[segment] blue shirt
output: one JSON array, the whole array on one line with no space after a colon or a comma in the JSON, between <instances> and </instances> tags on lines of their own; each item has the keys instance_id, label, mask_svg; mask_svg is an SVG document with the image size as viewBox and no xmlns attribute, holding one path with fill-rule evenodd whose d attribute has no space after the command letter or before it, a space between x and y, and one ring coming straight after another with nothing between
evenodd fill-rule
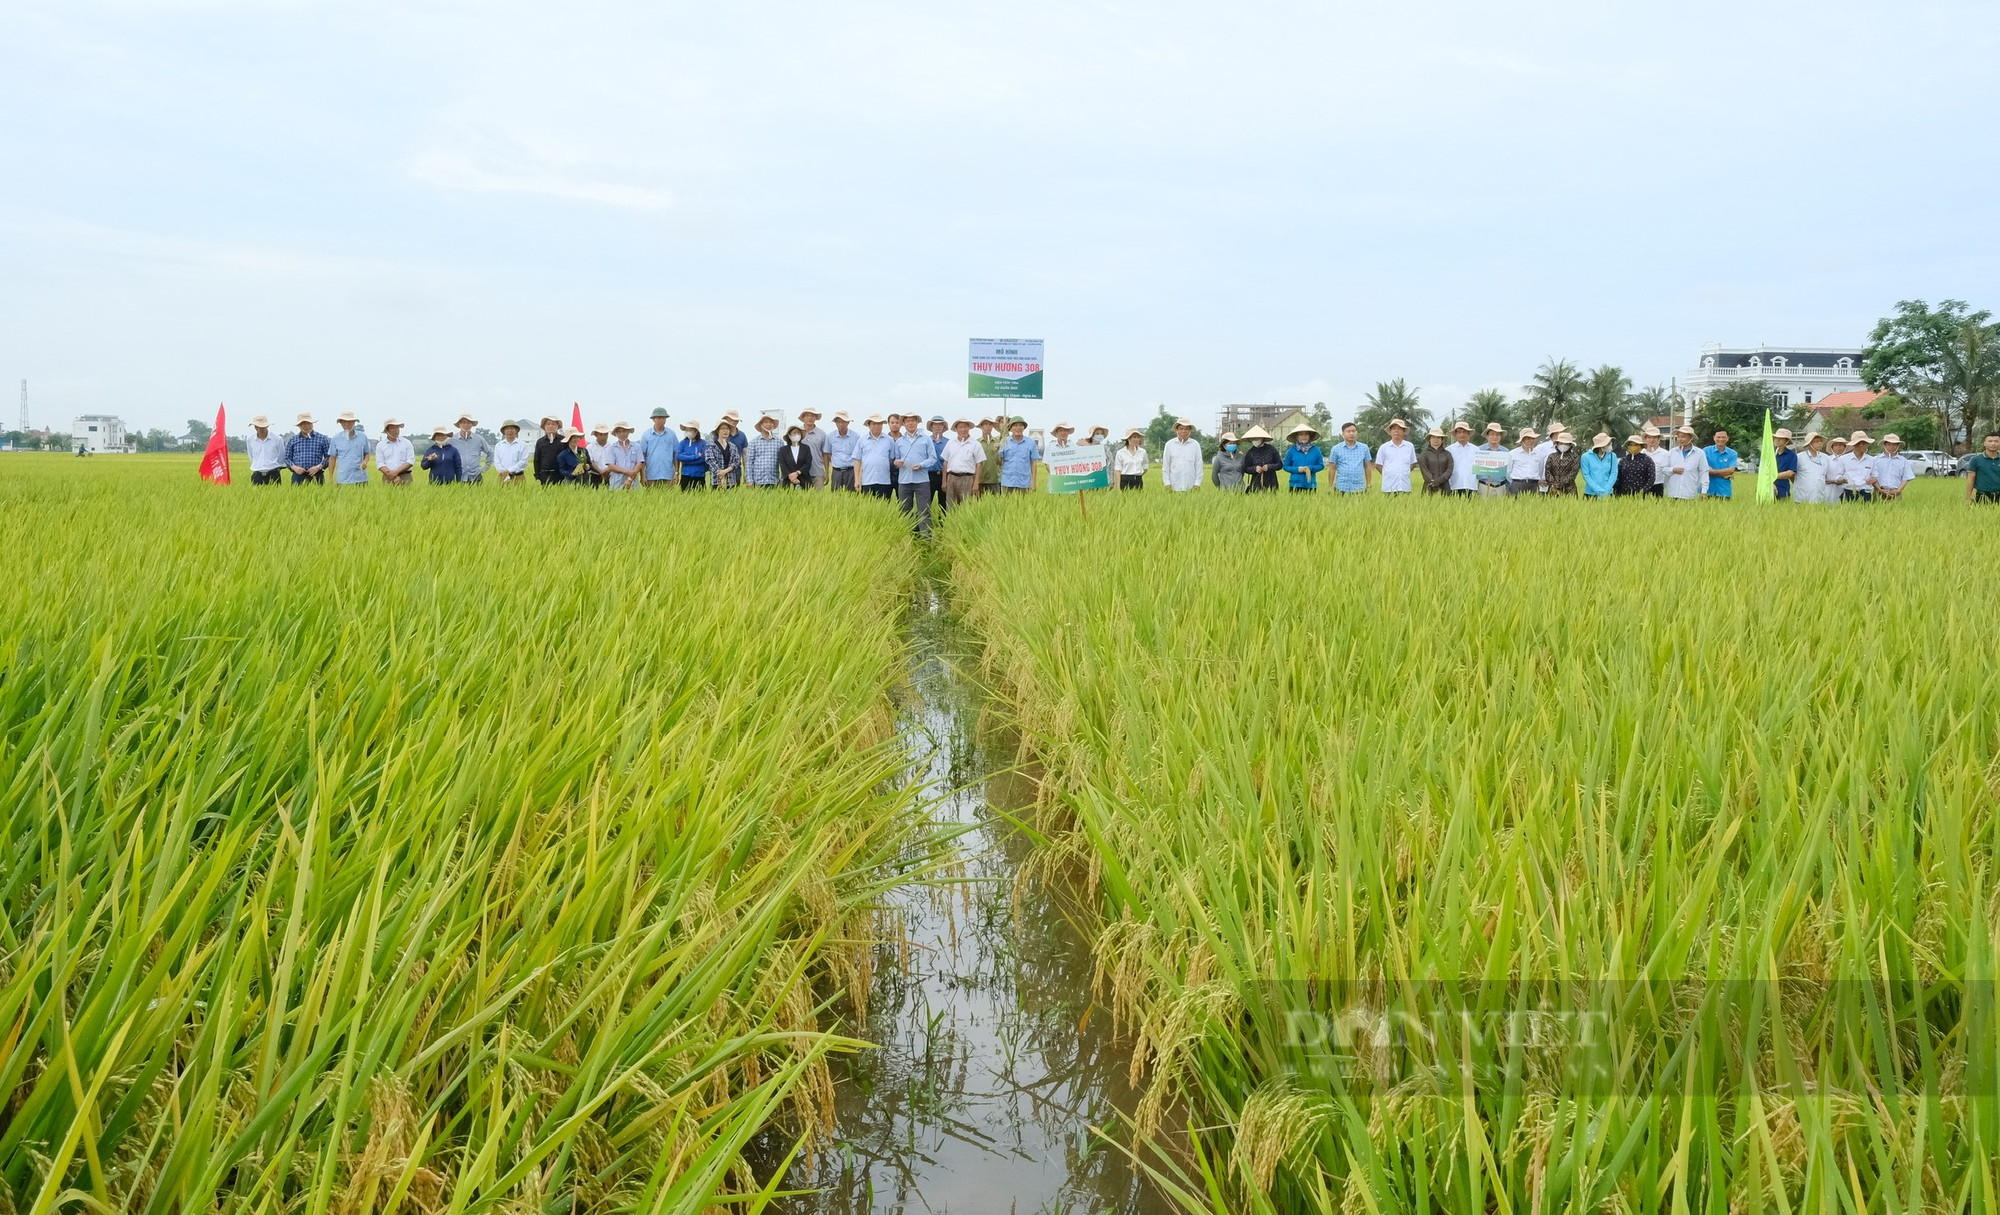
<instances>
[{"instance_id":1,"label":"blue shirt","mask_svg":"<svg viewBox=\"0 0 2000 1215\"><path fill-rule=\"evenodd\" d=\"M1325 468L1325 458L1316 444L1291 444L1285 451L1282 462L1283 468L1290 474L1289 487L1296 489L1308 489L1316 487L1317 474Z\"/></svg>"},{"instance_id":2,"label":"blue shirt","mask_svg":"<svg viewBox=\"0 0 2000 1215\"><path fill-rule=\"evenodd\" d=\"M316 431L310 434L293 434L287 442L285 463L311 472L318 466L323 466L329 458L330 448L327 437Z\"/></svg>"},{"instance_id":3,"label":"blue shirt","mask_svg":"<svg viewBox=\"0 0 2000 1215\"><path fill-rule=\"evenodd\" d=\"M862 435L857 442L855 460L860 469L859 484L863 486L893 484L892 474L897 442L885 435Z\"/></svg>"},{"instance_id":4,"label":"blue shirt","mask_svg":"<svg viewBox=\"0 0 2000 1215\"><path fill-rule=\"evenodd\" d=\"M753 486L776 487L779 483L779 455L785 445L784 441L774 436L765 436L761 434L750 440L744 455L746 481Z\"/></svg>"},{"instance_id":5,"label":"blue shirt","mask_svg":"<svg viewBox=\"0 0 2000 1215\"><path fill-rule=\"evenodd\" d=\"M1601 453L1594 449L1582 455L1581 464L1585 496L1610 496L1615 487L1619 465L1617 456L1608 449Z\"/></svg>"},{"instance_id":6,"label":"blue shirt","mask_svg":"<svg viewBox=\"0 0 2000 1215\"><path fill-rule=\"evenodd\" d=\"M945 449L952 437L948 431L944 436L934 436L933 442L938 463L936 467L941 468Z\"/></svg>"},{"instance_id":7,"label":"blue shirt","mask_svg":"<svg viewBox=\"0 0 2000 1215\"><path fill-rule=\"evenodd\" d=\"M862 437L861 433L850 428L844 436L837 430L827 434L825 440L825 450L829 467L835 469L849 468L853 466L857 450Z\"/></svg>"},{"instance_id":8,"label":"blue shirt","mask_svg":"<svg viewBox=\"0 0 2000 1215\"><path fill-rule=\"evenodd\" d=\"M644 465L642 476L647 481L672 481L675 475L675 453L680 441L678 435L671 431L657 431L647 428L635 441L641 459Z\"/></svg>"},{"instance_id":9,"label":"blue shirt","mask_svg":"<svg viewBox=\"0 0 2000 1215\"><path fill-rule=\"evenodd\" d=\"M336 484L366 484L368 480L363 464L373 445L369 439L357 429L351 437L344 430L333 433L327 440L329 453L336 462Z\"/></svg>"},{"instance_id":10,"label":"blue shirt","mask_svg":"<svg viewBox=\"0 0 2000 1215\"><path fill-rule=\"evenodd\" d=\"M1334 487L1337 491L1349 493L1365 491L1366 486L1366 466L1372 457L1368 446L1358 442L1350 446L1344 442L1332 445L1328 457L1335 471Z\"/></svg>"},{"instance_id":11,"label":"blue shirt","mask_svg":"<svg viewBox=\"0 0 2000 1215\"><path fill-rule=\"evenodd\" d=\"M1711 445L1703 449L1710 470L1733 469L1738 466L1739 460L1733 449ZM1708 484L1708 496L1719 498L1731 498L1731 478L1711 478Z\"/></svg>"},{"instance_id":12,"label":"blue shirt","mask_svg":"<svg viewBox=\"0 0 2000 1215\"><path fill-rule=\"evenodd\" d=\"M1000 484L1002 488L1028 489L1033 487L1033 464L1042 457L1039 447L1035 440L1024 436L1018 440L1010 436L999 443L998 450L1000 465Z\"/></svg>"},{"instance_id":13,"label":"blue shirt","mask_svg":"<svg viewBox=\"0 0 2000 1215\"><path fill-rule=\"evenodd\" d=\"M938 462L938 449L933 439L927 434L919 432L904 436L896 446L894 458L901 463L903 473L926 473Z\"/></svg>"},{"instance_id":14,"label":"blue shirt","mask_svg":"<svg viewBox=\"0 0 2000 1215\"><path fill-rule=\"evenodd\" d=\"M683 439L676 445L675 458L682 476L706 477L708 471L707 454L708 443L703 439L696 437Z\"/></svg>"},{"instance_id":15,"label":"blue shirt","mask_svg":"<svg viewBox=\"0 0 2000 1215\"><path fill-rule=\"evenodd\" d=\"M1788 449L1777 453L1775 459L1777 472L1781 474L1788 472L1796 474L1798 463L1798 452ZM1779 499L1789 499L1792 481L1778 480L1775 485L1775 496Z\"/></svg>"}]
</instances>

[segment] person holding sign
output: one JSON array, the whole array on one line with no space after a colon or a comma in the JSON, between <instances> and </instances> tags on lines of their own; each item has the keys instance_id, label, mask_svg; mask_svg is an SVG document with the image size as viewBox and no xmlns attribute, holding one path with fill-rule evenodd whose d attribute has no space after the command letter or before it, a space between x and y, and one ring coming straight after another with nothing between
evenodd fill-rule
<instances>
[{"instance_id":1,"label":"person holding sign","mask_svg":"<svg viewBox=\"0 0 2000 1215\"><path fill-rule=\"evenodd\" d=\"M1326 466L1325 457L1314 441L1319 434L1313 427L1301 424L1287 436L1291 444L1284 453L1283 466L1289 475L1289 487L1292 492L1311 492L1317 489L1317 476Z\"/></svg>"},{"instance_id":2,"label":"person holding sign","mask_svg":"<svg viewBox=\"0 0 2000 1215\"><path fill-rule=\"evenodd\" d=\"M1174 438L1164 443L1161 463L1163 484L1172 492L1185 492L1195 489L1201 482L1203 459L1200 444L1192 438L1194 426L1187 418L1178 418L1174 425Z\"/></svg>"},{"instance_id":3,"label":"person holding sign","mask_svg":"<svg viewBox=\"0 0 2000 1215\"><path fill-rule=\"evenodd\" d=\"M942 455L946 502L948 507L954 507L978 493L980 475L986 458L982 442L971 437L972 422L962 416L953 423L953 437L947 440Z\"/></svg>"},{"instance_id":4,"label":"person holding sign","mask_svg":"<svg viewBox=\"0 0 2000 1215\"><path fill-rule=\"evenodd\" d=\"M1149 462L1149 456L1144 446L1144 436L1142 431L1135 428L1127 430L1124 444L1113 454L1112 469L1119 490L1134 490L1143 488L1145 475Z\"/></svg>"},{"instance_id":5,"label":"person holding sign","mask_svg":"<svg viewBox=\"0 0 2000 1215\"><path fill-rule=\"evenodd\" d=\"M1249 446L1244 453L1244 468L1248 481L1246 492L1275 491L1277 487L1277 476L1283 462L1283 455L1271 441L1272 436L1260 426L1253 426L1242 436Z\"/></svg>"},{"instance_id":6,"label":"person holding sign","mask_svg":"<svg viewBox=\"0 0 2000 1215\"><path fill-rule=\"evenodd\" d=\"M1504 428L1499 422L1488 422L1484 432L1485 442L1473 452L1472 461L1478 492L1481 497L1499 497L1506 494L1508 487L1508 475L1512 452L1503 444Z\"/></svg>"}]
</instances>

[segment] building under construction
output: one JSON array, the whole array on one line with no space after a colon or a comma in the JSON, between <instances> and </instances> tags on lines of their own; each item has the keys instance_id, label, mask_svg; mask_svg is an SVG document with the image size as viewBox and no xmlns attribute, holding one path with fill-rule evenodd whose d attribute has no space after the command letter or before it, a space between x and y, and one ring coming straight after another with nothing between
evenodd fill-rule
<instances>
[{"instance_id":1,"label":"building under construction","mask_svg":"<svg viewBox=\"0 0 2000 1215\"><path fill-rule=\"evenodd\" d=\"M1231 432L1241 434L1253 426L1261 426L1275 434L1277 427L1294 413L1302 411L1307 407L1274 403L1228 404L1221 407L1214 433L1219 434Z\"/></svg>"}]
</instances>

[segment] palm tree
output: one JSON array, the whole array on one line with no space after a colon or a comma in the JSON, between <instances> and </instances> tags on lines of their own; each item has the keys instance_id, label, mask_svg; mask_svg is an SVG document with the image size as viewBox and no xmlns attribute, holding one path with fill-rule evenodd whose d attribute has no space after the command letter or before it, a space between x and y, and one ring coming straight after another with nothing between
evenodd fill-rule
<instances>
[{"instance_id":1,"label":"palm tree","mask_svg":"<svg viewBox=\"0 0 2000 1215\"><path fill-rule=\"evenodd\" d=\"M1515 412L1505 393L1496 389L1483 389L1473 393L1463 407L1463 420L1471 427L1475 441L1481 436L1487 423L1496 421L1504 427L1512 427L1515 420Z\"/></svg>"},{"instance_id":2,"label":"palm tree","mask_svg":"<svg viewBox=\"0 0 2000 1215\"><path fill-rule=\"evenodd\" d=\"M1631 395L1629 407L1641 427L1657 417L1675 418L1683 411L1684 403L1678 392L1666 386L1654 385Z\"/></svg>"},{"instance_id":3,"label":"palm tree","mask_svg":"<svg viewBox=\"0 0 2000 1215\"><path fill-rule=\"evenodd\" d=\"M1388 421L1400 417L1419 432L1429 425L1429 413L1420 406L1417 393L1409 387L1402 378L1386 382L1378 382L1374 392L1367 394L1367 403L1357 414L1354 420L1362 441L1374 446L1386 440Z\"/></svg>"},{"instance_id":4,"label":"palm tree","mask_svg":"<svg viewBox=\"0 0 2000 1215\"><path fill-rule=\"evenodd\" d=\"M1624 435L1633 429L1631 380L1620 368L1604 364L1589 374L1576 408L1577 418L1570 424L1573 432L1586 443L1595 434L1601 432L1611 436L1615 444L1622 443Z\"/></svg>"},{"instance_id":5,"label":"palm tree","mask_svg":"<svg viewBox=\"0 0 2000 1215\"><path fill-rule=\"evenodd\" d=\"M1550 359L1539 368L1532 383L1524 388L1525 424L1544 430L1550 422L1563 420L1565 414L1572 412L1587 383L1576 366L1567 360Z\"/></svg>"}]
</instances>

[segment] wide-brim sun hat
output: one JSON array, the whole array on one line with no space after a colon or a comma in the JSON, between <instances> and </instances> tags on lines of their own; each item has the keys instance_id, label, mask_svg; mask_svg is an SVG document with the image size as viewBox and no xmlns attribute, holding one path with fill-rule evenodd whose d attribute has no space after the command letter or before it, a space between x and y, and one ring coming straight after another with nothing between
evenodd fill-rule
<instances>
[{"instance_id":1,"label":"wide-brim sun hat","mask_svg":"<svg viewBox=\"0 0 2000 1215\"><path fill-rule=\"evenodd\" d=\"M1409 423L1405 420L1401 418L1392 418L1387 425L1391 428L1395 428L1400 427L1406 431L1410 429Z\"/></svg>"},{"instance_id":2,"label":"wide-brim sun hat","mask_svg":"<svg viewBox=\"0 0 2000 1215\"><path fill-rule=\"evenodd\" d=\"M1144 437L1144 432L1137 428L1129 428L1122 438L1127 441L1133 437Z\"/></svg>"},{"instance_id":3,"label":"wide-brim sun hat","mask_svg":"<svg viewBox=\"0 0 2000 1215\"><path fill-rule=\"evenodd\" d=\"M520 430L521 426L520 422L510 419L503 422L499 428L502 433L508 430Z\"/></svg>"},{"instance_id":4,"label":"wide-brim sun hat","mask_svg":"<svg viewBox=\"0 0 2000 1215\"><path fill-rule=\"evenodd\" d=\"M778 419L767 415L759 417L754 425L757 429L761 430L768 424L773 427L777 426Z\"/></svg>"},{"instance_id":5,"label":"wide-brim sun hat","mask_svg":"<svg viewBox=\"0 0 2000 1215\"><path fill-rule=\"evenodd\" d=\"M562 437L569 440L572 440L586 437L583 431L572 425L563 428Z\"/></svg>"},{"instance_id":6,"label":"wide-brim sun hat","mask_svg":"<svg viewBox=\"0 0 2000 1215\"><path fill-rule=\"evenodd\" d=\"M1773 433L1773 439L1783 438L1790 441L1794 436L1790 430L1786 428L1780 428Z\"/></svg>"},{"instance_id":7,"label":"wide-brim sun hat","mask_svg":"<svg viewBox=\"0 0 2000 1215\"><path fill-rule=\"evenodd\" d=\"M1521 428L1516 438L1522 440L1541 437L1533 427Z\"/></svg>"},{"instance_id":8,"label":"wide-brim sun hat","mask_svg":"<svg viewBox=\"0 0 2000 1215\"><path fill-rule=\"evenodd\" d=\"M1445 438L1446 434L1440 427L1432 426L1426 433L1426 438L1432 437Z\"/></svg>"},{"instance_id":9,"label":"wide-brim sun hat","mask_svg":"<svg viewBox=\"0 0 2000 1215\"><path fill-rule=\"evenodd\" d=\"M1636 434L1629 434L1625 441L1629 445L1642 445L1642 440L1640 435Z\"/></svg>"},{"instance_id":10,"label":"wide-brim sun hat","mask_svg":"<svg viewBox=\"0 0 2000 1215\"><path fill-rule=\"evenodd\" d=\"M1268 440L1272 437L1269 432L1260 426L1254 426L1244 433L1244 438L1252 440Z\"/></svg>"},{"instance_id":11,"label":"wide-brim sun hat","mask_svg":"<svg viewBox=\"0 0 2000 1215\"><path fill-rule=\"evenodd\" d=\"M1450 429L1454 433L1461 431L1471 433L1472 429L1469 424L1463 421L1455 421Z\"/></svg>"},{"instance_id":12,"label":"wide-brim sun hat","mask_svg":"<svg viewBox=\"0 0 2000 1215\"><path fill-rule=\"evenodd\" d=\"M1500 433L1504 435L1505 431L1504 425L1496 421L1490 421L1484 428L1484 433Z\"/></svg>"},{"instance_id":13,"label":"wide-brim sun hat","mask_svg":"<svg viewBox=\"0 0 2000 1215\"><path fill-rule=\"evenodd\" d=\"M593 425L590 429L590 433L594 435L599 434L610 434L612 430L611 424L601 423L602 422Z\"/></svg>"},{"instance_id":14,"label":"wide-brim sun hat","mask_svg":"<svg viewBox=\"0 0 2000 1215\"><path fill-rule=\"evenodd\" d=\"M1611 438L1609 434L1601 432L1592 437L1592 447L1594 449L1611 446Z\"/></svg>"},{"instance_id":15,"label":"wide-brim sun hat","mask_svg":"<svg viewBox=\"0 0 2000 1215\"><path fill-rule=\"evenodd\" d=\"M1058 422L1049 429L1051 434L1063 431L1075 432L1076 427L1068 422Z\"/></svg>"},{"instance_id":16,"label":"wide-brim sun hat","mask_svg":"<svg viewBox=\"0 0 2000 1215\"><path fill-rule=\"evenodd\" d=\"M312 414L308 412L298 414L295 419L295 424L314 423L316 420Z\"/></svg>"},{"instance_id":17,"label":"wide-brim sun hat","mask_svg":"<svg viewBox=\"0 0 2000 1215\"><path fill-rule=\"evenodd\" d=\"M1648 437L1658 437L1662 433L1657 426L1649 423L1642 428L1641 435Z\"/></svg>"},{"instance_id":18,"label":"wide-brim sun hat","mask_svg":"<svg viewBox=\"0 0 2000 1215\"><path fill-rule=\"evenodd\" d=\"M800 410L798 416L802 419L809 415L816 419L822 416L819 411L811 407L805 407Z\"/></svg>"},{"instance_id":19,"label":"wide-brim sun hat","mask_svg":"<svg viewBox=\"0 0 2000 1215\"><path fill-rule=\"evenodd\" d=\"M385 420L382 425L385 430L392 427L400 427L404 424L399 419L392 417Z\"/></svg>"},{"instance_id":20,"label":"wide-brim sun hat","mask_svg":"<svg viewBox=\"0 0 2000 1215\"><path fill-rule=\"evenodd\" d=\"M1222 442L1233 442L1237 441L1238 436L1232 431L1226 431L1219 437Z\"/></svg>"},{"instance_id":21,"label":"wide-brim sun hat","mask_svg":"<svg viewBox=\"0 0 2000 1215\"><path fill-rule=\"evenodd\" d=\"M359 423L360 419L353 411L344 411L336 416L336 422L343 423L351 422L355 423Z\"/></svg>"},{"instance_id":22,"label":"wide-brim sun hat","mask_svg":"<svg viewBox=\"0 0 2000 1215\"><path fill-rule=\"evenodd\" d=\"M250 419L250 424L254 427L259 427L268 429L270 425L270 421L267 415L259 414Z\"/></svg>"},{"instance_id":23,"label":"wide-brim sun hat","mask_svg":"<svg viewBox=\"0 0 2000 1215\"><path fill-rule=\"evenodd\" d=\"M833 416L832 420L839 422L844 421L851 422L851 418L847 411L838 411Z\"/></svg>"},{"instance_id":24,"label":"wide-brim sun hat","mask_svg":"<svg viewBox=\"0 0 2000 1215\"><path fill-rule=\"evenodd\" d=\"M1550 438L1556 442L1574 442L1574 437L1572 433L1566 429L1552 432Z\"/></svg>"},{"instance_id":25,"label":"wide-brim sun hat","mask_svg":"<svg viewBox=\"0 0 2000 1215\"><path fill-rule=\"evenodd\" d=\"M461 413L454 421L461 423L469 423L475 426L478 425L478 419L469 413Z\"/></svg>"},{"instance_id":26,"label":"wide-brim sun hat","mask_svg":"<svg viewBox=\"0 0 2000 1215\"><path fill-rule=\"evenodd\" d=\"M955 429L960 426L965 426L969 428L975 424L971 419L964 417L959 417L953 421L951 425Z\"/></svg>"},{"instance_id":27,"label":"wide-brim sun hat","mask_svg":"<svg viewBox=\"0 0 2000 1215\"><path fill-rule=\"evenodd\" d=\"M1684 424L1676 428L1675 434L1686 434L1691 436L1696 433L1694 429L1691 425Z\"/></svg>"},{"instance_id":28,"label":"wide-brim sun hat","mask_svg":"<svg viewBox=\"0 0 2000 1215\"><path fill-rule=\"evenodd\" d=\"M450 426L441 425L434 428L430 436L435 439L439 436L448 436L450 433Z\"/></svg>"},{"instance_id":29,"label":"wide-brim sun hat","mask_svg":"<svg viewBox=\"0 0 2000 1215\"><path fill-rule=\"evenodd\" d=\"M885 420L883 415L879 414L871 414L864 420L864 424L873 425L878 425L883 424Z\"/></svg>"},{"instance_id":30,"label":"wide-brim sun hat","mask_svg":"<svg viewBox=\"0 0 2000 1215\"><path fill-rule=\"evenodd\" d=\"M611 428L612 432L615 433L622 431L630 433L636 429L630 422L621 420L614 423Z\"/></svg>"},{"instance_id":31,"label":"wide-brim sun hat","mask_svg":"<svg viewBox=\"0 0 2000 1215\"><path fill-rule=\"evenodd\" d=\"M685 431L698 435L702 432L699 422L694 419L688 419L682 423L679 429Z\"/></svg>"},{"instance_id":32,"label":"wide-brim sun hat","mask_svg":"<svg viewBox=\"0 0 2000 1215\"><path fill-rule=\"evenodd\" d=\"M1195 424L1190 420L1184 417L1180 417L1175 419L1174 426L1177 428L1185 426L1193 430Z\"/></svg>"},{"instance_id":33,"label":"wide-brim sun hat","mask_svg":"<svg viewBox=\"0 0 2000 1215\"><path fill-rule=\"evenodd\" d=\"M541 423L555 422L559 427L563 425L563 420L559 417L553 414L544 414L537 420Z\"/></svg>"},{"instance_id":34,"label":"wide-brim sun hat","mask_svg":"<svg viewBox=\"0 0 2000 1215\"><path fill-rule=\"evenodd\" d=\"M1893 433L1889 433L1884 435L1880 441L1884 444L1895 444L1900 445L1902 441L1899 436Z\"/></svg>"},{"instance_id":35,"label":"wide-brim sun hat","mask_svg":"<svg viewBox=\"0 0 2000 1215\"><path fill-rule=\"evenodd\" d=\"M1865 431L1857 431L1850 435L1847 441L1851 445L1865 443L1869 443L1873 441Z\"/></svg>"}]
</instances>

